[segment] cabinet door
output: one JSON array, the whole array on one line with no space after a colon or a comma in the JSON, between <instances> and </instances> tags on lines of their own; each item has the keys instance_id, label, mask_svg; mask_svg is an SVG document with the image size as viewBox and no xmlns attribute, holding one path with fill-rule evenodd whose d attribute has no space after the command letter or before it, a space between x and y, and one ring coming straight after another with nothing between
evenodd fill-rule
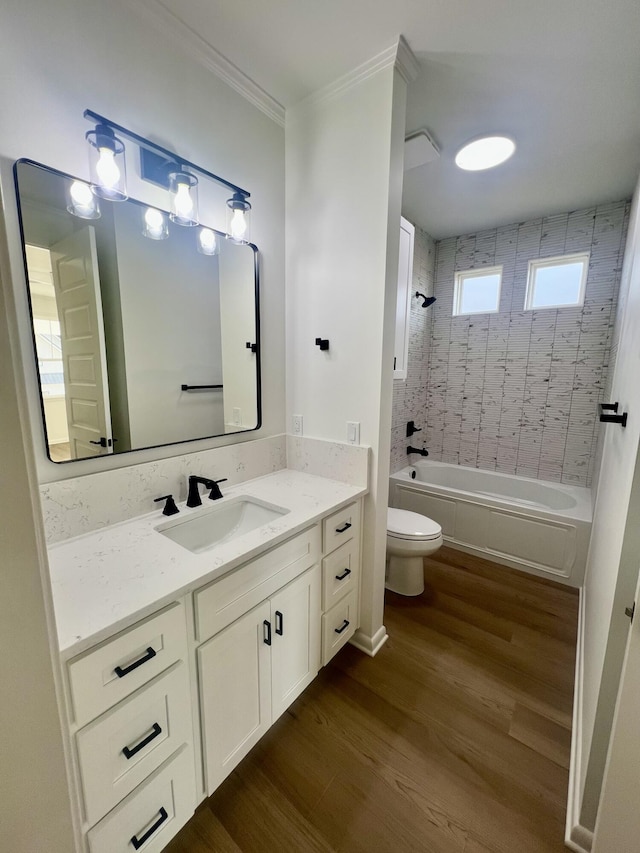
<instances>
[{"instance_id":1,"label":"cabinet door","mask_svg":"<svg viewBox=\"0 0 640 853\"><path fill-rule=\"evenodd\" d=\"M272 716L274 722L314 678L320 668L321 596L321 575L319 566L314 566L271 598L271 616L273 631L272 662Z\"/></svg>"},{"instance_id":2,"label":"cabinet door","mask_svg":"<svg viewBox=\"0 0 640 853\"><path fill-rule=\"evenodd\" d=\"M394 379L407 379L407 363L410 332L410 311L413 294L413 273L414 225L401 217L398 278L396 310L395 344L394 351Z\"/></svg>"},{"instance_id":3,"label":"cabinet door","mask_svg":"<svg viewBox=\"0 0 640 853\"><path fill-rule=\"evenodd\" d=\"M208 791L210 795L268 729L271 723L271 648L266 642L269 638L265 623L269 623L271 610L268 601L255 608L222 631L198 649L198 653L204 750Z\"/></svg>"}]
</instances>

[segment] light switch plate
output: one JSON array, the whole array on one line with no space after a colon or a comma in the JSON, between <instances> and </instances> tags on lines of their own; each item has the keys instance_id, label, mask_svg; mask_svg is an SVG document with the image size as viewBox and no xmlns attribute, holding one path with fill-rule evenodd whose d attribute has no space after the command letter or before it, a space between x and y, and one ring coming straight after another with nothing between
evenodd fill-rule
<instances>
[{"instance_id":1,"label":"light switch plate","mask_svg":"<svg viewBox=\"0 0 640 853\"><path fill-rule=\"evenodd\" d=\"M292 425L293 435L298 436L303 436L303 415L292 415Z\"/></svg>"},{"instance_id":2,"label":"light switch plate","mask_svg":"<svg viewBox=\"0 0 640 853\"><path fill-rule=\"evenodd\" d=\"M354 445L358 445L360 442L360 422L347 422L347 443Z\"/></svg>"}]
</instances>

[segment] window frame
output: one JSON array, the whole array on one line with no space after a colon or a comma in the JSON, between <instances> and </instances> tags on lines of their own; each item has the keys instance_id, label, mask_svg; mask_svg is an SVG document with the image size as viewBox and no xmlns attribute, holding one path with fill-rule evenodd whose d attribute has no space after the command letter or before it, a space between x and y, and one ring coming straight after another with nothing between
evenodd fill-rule
<instances>
[{"instance_id":1,"label":"window frame","mask_svg":"<svg viewBox=\"0 0 640 853\"><path fill-rule=\"evenodd\" d=\"M494 314L499 313L503 279L503 265L489 267L480 267L472 269L459 271L455 273L454 282L453 317L460 316L469 316L483 314ZM478 311L460 311L464 287L464 280L468 279L484 277L497 274L499 278L496 307L491 309L485 309Z\"/></svg>"},{"instance_id":2,"label":"window frame","mask_svg":"<svg viewBox=\"0 0 640 853\"><path fill-rule=\"evenodd\" d=\"M527 283L525 295L524 310L529 311L554 310L560 308L576 308L584 306L590 258L590 252L580 252L565 255L529 260L528 264ZM567 302L550 305L537 306L533 305L535 293L535 277L537 270L542 268L566 266L582 261L583 267L578 298L578 302Z\"/></svg>"}]
</instances>

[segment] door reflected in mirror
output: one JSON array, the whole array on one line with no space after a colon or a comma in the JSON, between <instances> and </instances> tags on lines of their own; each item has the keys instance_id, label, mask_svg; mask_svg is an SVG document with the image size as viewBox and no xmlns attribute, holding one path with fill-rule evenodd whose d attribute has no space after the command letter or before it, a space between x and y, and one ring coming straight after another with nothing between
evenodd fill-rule
<instances>
[{"instance_id":1,"label":"door reflected in mirror","mask_svg":"<svg viewBox=\"0 0 640 853\"><path fill-rule=\"evenodd\" d=\"M50 459L62 462L256 429L261 425L257 250L253 245L235 243L207 228L197 251L202 228L187 228L168 222L168 238L149 238L147 207L134 200L115 204L100 200L100 217L82 218L68 211L71 184L77 179L29 161L18 161L15 169L44 424Z\"/></svg>"}]
</instances>

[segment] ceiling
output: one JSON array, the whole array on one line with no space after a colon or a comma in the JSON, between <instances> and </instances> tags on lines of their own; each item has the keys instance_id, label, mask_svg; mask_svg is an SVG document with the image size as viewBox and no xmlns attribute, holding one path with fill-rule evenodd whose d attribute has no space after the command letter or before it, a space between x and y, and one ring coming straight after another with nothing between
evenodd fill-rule
<instances>
[{"instance_id":1,"label":"ceiling","mask_svg":"<svg viewBox=\"0 0 640 853\"><path fill-rule=\"evenodd\" d=\"M442 150L440 160L406 172L402 212L437 239L631 196L640 170L640 4L637 0L463 0L183 0L162 0L164 6L286 108L380 53L402 33L418 59L421 71L408 92L407 133L425 126ZM469 139L491 131L510 134L519 145L513 159L497 169L476 173L461 173L452 162L457 148Z\"/></svg>"}]
</instances>

